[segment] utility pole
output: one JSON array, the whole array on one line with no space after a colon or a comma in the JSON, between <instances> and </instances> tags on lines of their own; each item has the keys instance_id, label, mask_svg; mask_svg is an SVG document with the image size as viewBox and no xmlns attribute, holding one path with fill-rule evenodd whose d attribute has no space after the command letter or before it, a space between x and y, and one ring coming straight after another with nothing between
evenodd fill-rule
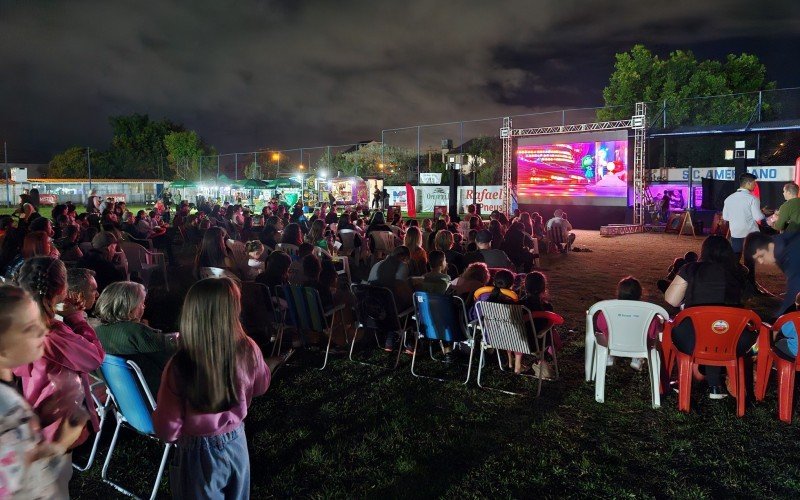
<instances>
[{"instance_id":1,"label":"utility pole","mask_svg":"<svg viewBox=\"0 0 800 500\"><path fill-rule=\"evenodd\" d=\"M7 206L11 207L10 194L10 188L9 169L7 151L7 144L4 140L4 160L5 168L6 190Z\"/></svg>"},{"instance_id":2,"label":"utility pole","mask_svg":"<svg viewBox=\"0 0 800 500\"><path fill-rule=\"evenodd\" d=\"M88 175L89 189L91 193L92 187L92 180L91 167L90 152L90 148L88 147L86 148L87 162Z\"/></svg>"}]
</instances>

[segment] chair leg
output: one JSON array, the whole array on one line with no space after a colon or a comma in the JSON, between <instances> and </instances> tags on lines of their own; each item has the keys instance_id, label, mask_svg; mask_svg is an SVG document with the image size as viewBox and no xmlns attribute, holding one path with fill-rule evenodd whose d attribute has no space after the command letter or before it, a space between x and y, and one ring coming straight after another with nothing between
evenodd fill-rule
<instances>
[{"instance_id":1,"label":"chair leg","mask_svg":"<svg viewBox=\"0 0 800 500\"><path fill-rule=\"evenodd\" d=\"M479 364L477 376L477 383L479 387L484 388L481 381L482 371L485 359L485 350L482 344L480 348Z\"/></svg>"},{"instance_id":2,"label":"chair leg","mask_svg":"<svg viewBox=\"0 0 800 500\"><path fill-rule=\"evenodd\" d=\"M743 417L745 412L746 388L744 360L741 358L737 358L735 367L733 367L736 373L736 380L734 380L737 396L737 417Z\"/></svg>"},{"instance_id":3,"label":"chair leg","mask_svg":"<svg viewBox=\"0 0 800 500\"><path fill-rule=\"evenodd\" d=\"M328 358L329 356L333 333L331 328L327 333L328 337L327 347L326 348L324 361L322 367L318 369L320 370L324 370L327 364Z\"/></svg>"},{"instance_id":4,"label":"chair leg","mask_svg":"<svg viewBox=\"0 0 800 500\"><path fill-rule=\"evenodd\" d=\"M557 354L555 346L554 337L552 327L550 333L551 342L550 344L552 347L553 366L555 373L556 380L560 379L560 375L557 357Z\"/></svg>"},{"instance_id":5,"label":"chair leg","mask_svg":"<svg viewBox=\"0 0 800 500\"><path fill-rule=\"evenodd\" d=\"M764 400L769 381L769 378L772 371L772 366L775 361L771 352L764 357L762 361L757 364L757 370L755 388L755 397L759 402Z\"/></svg>"},{"instance_id":6,"label":"chair leg","mask_svg":"<svg viewBox=\"0 0 800 500\"><path fill-rule=\"evenodd\" d=\"M164 450L160 464L157 476L155 480L153 488L151 493L150 500L155 500L166 465L169 453L173 445L168 443L165 446Z\"/></svg>"},{"instance_id":7,"label":"chair leg","mask_svg":"<svg viewBox=\"0 0 800 500\"><path fill-rule=\"evenodd\" d=\"M594 366L596 342L593 336L587 335L585 338L585 381L588 382L594 379Z\"/></svg>"},{"instance_id":8,"label":"chair leg","mask_svg":"<svg viewBox=\"0 0 800 500\"><path fill-rule=\"evenodd\" d=\"M467 385L469 381L471 375L471 371L474 354L476 343L476 342L473 337L473 340L469 342L471 342L470 354L468 364L468 368L466 378L463 385Z\"/></svg>"},{"instance_id":9,"label":"chair leg","mask_svg":"<svg viewBox=\"0 0 800 500\"><path fill-rule=\"evenodd\" d=\"M107 398L106 404L99 408L97 410L100 417L99 420L98 432L96 433L90 455L85 466L81 467L73 463L72 465L74 469L80 472L84 472L92 467L97 452L104 424L109 407L111 397Z\"/></svg>"},{"instance_id":10,"label":"chair leg","mask_svg":"<svg viewBox=\"0 0 800 500\"><path fill-rule=\"evenodd\" d=\"M604 395L606 367L606 361L608 358L609 353L607 348L597 344L594 349L595 354L594 359L595 371L596 369L595 378L595 400L600 403L604 403Z\"/></svg>"},{"instance_id":11,"label":"chair leg","mask_svg":"<svg viewBox=\"0 0 800 500\"><path fill-rule=\"evenodd\" d=\"M416 373L415 372L415 363L418 346L419 337L418 333L416 336L415 334L414 352L412 355L411 367L411 371L412 375L416 377L420 377L421 376Z\"/></svg>"},{"instance_id":12,"label":"chair leg","mask_svg":"<svg viewBox=\"0 0 800 500\"><path fill-rule=\"evenodd\" d=\"M786 423L791 423L793 412L793 396L795 380L795 369L794 365L788 362L778 361L778 415L780 420Z\"/></svg>"},{"instance_id":13,"label":"chair leg","mask_svg":"<svg viewBox=\"0 0 800 500\"><path fill-rule=\"evenodd\" d=\"M692 364L690 356L679 355L677 359L679 366L679 410L688 413L690 410L690 403L692 387Z\"/></svg>"},{"instance_id":14,"label":"chair leg","mask_svg":"<svg viewBox=\"0 0 800 500\"><path fill-rule=\"evenodd\" d=\"M660 401L661 386L660 382L661 362L658 350L654 348L649 351L648 365L650 378L652 398L652 407L655 409L660 408L661 400Z\"/></svg>"},{"instance_id":15,"label":"chair leg","mask_svg":"<svg viewBox=\"0 0 800 500\"><path fill-rule=\"evenodd\" d=\"M354 336L353 341L351 344L351 346L349 354L349 360L351 361L355 361L353 358L353 353L357 338L358 333L360 329L362 329L361 325L357 326L354 332Z\"/></svg>"},{"instance_id":16,"label":"chair leg","mask_svg":"<svg viewBox=\"0 0 800 500\"><path fill-rule=\"evenodd\" d=\"M404 329L400 339L400 343L398 346L398 350L396 360L393 368L396 369L399 365L400 358L402 353L404 349L407 336L407 331ZM416 355L416 348L414 353Z\"/></svg>"}]
</instances>

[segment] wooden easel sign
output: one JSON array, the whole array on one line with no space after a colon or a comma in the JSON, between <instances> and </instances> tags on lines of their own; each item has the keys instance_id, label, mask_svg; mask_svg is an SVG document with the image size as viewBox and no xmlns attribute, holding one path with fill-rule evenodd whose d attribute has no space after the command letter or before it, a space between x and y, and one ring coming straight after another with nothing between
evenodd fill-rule
<instances>
[{"instance_id":1,"label":"wooden easel sign","mask_svg":"<svg viewBox=\"0 0 800 500\"><path fill-rule=\"evenodd\" d=\"M693 224L692 219L688 211L685 211L671 214L667 222L665 233L673 233L679 235L684 234L696 236L695 230Z\"/></svg>"}]
</instances>

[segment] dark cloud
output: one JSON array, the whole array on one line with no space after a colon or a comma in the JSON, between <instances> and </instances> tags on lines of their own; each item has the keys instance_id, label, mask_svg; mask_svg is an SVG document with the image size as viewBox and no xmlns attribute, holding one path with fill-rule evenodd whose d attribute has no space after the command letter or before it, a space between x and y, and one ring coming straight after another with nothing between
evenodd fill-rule
<instances>
[{"instance_id":1,"label":"dark cloud","mask_svg":"<svg viewBox=\"0 0 800 500\"><path fill-rule=\"evenodd\" d=\"M89 0L68 2L0 2L0 135L8 140L15 160L46 160L53 151L78 143L102 147L109 139L108 115L138 112L172 119L198 131L221 151L245 151L268 146L288 147L342 143L379 136L381 129L413 124L523 113L541 109L602 104L601 92L613 64L614 53L643 42L661 52L690 47L703 57L720 57L729 52L754 52L767 62L771 77L784 86L800 84L800 70L785 62L800 44L800 15L797 1L704 0L659 2L565 0L545 1L514 0L505 2L412 0L404 2L340 1L170 1L106 2Z\"/></svg>"}]
</instances>

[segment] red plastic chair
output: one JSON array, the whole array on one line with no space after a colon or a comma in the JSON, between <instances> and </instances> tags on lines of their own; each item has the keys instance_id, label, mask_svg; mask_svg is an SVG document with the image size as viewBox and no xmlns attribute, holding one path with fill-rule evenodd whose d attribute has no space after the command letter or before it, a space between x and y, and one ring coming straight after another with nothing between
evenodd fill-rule
<instances>
[{"instance_id":1,"label":"red plastic chair","mask_svg":"<svg viewBox=\"0 0 800 500\"><path fill-rule=\"evenodd\" d=\"M779 318L771 328L764 328L766 334L759 337L759 352L757 366L756 389L756 399L760 401L764 399L773 364L777 364L778 378L778 418L785 423L791 423L793 410L793 401L795 378L795 373L800 370L800 356L796 357L794 361L789 361L777 355L771 341L771 332L780 331L785 324L790 322L794 324L796 331L800 332L800 311L785 314Z\"/></svg>"},{"instance_id":2,"label":"red plastic chair","mask_svg":"<svg viewBox=\"0 0 800 500\"><path fill-rule=\"evenodd\" d=\"M761 319L752 311L740 308L717 306L699 306L686 309L677 314L673 320L666 323L662 339L667 374L671 372L672 365L677 359L679 371L679 410L689 413L693 370L697 365L718 366L725 367L735 389L737 402L737 416L744 416L745 406L744 359L737 356L736 349L740 337L746 326L759 331L762 327ZM677 350L672 341L672 329L687 318L693 323L695 334L695 349L690 356Z\"/></svg>"}]
</instances>

